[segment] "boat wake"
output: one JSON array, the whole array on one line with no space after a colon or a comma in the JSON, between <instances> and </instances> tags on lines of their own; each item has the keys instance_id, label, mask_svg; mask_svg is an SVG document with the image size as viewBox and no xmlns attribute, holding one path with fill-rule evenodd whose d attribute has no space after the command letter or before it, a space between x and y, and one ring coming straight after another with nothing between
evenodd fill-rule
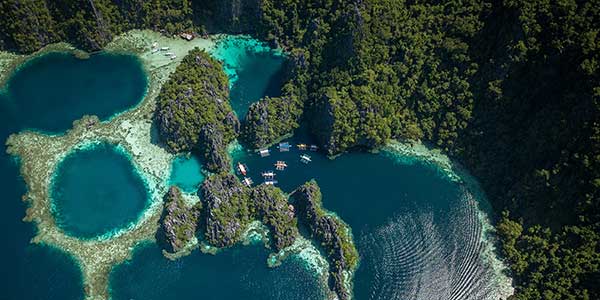
<instances>
[{"instance_id":1,"label":"boat wake","mask_svg":"<svg viewBox=\"0 0 600 300\"><path fill-rule=\"evenodd\" d=\"M460 300L467 299L498 299L499 282L497 273L492 270L483 256L488 242L482 239L483 227L478 217L479 212L474 199L468 192L464 191L462 199L456 202L453 210L449 212L410 213L397 216L384 225L371 232L364 232L360 241L364 266L372 271L373 277L370 287L369 299L428 299Z\"/></svg>"}]
</instances>

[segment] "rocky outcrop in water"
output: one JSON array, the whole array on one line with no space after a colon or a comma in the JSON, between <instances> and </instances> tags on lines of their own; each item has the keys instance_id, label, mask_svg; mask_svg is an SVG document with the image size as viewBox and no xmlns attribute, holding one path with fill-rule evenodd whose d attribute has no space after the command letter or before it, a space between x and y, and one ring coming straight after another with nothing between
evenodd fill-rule
<instances>
[{"instance_id":1,"label":"rocky outcrop in water","mask_svg":"<svg viewBox=\"0 0 600 300\"><path fill-rule=\"evenodd\" d=\"M299 234L297 227L297 220L295 217L294 207L288 203L286 195L278 188L267 185L260 185L252 189L251 194L251 200L256 212L257 218L267 225L271 233L274 248L278 251L293 244Z\"/></svg>"},{"instance_id":2,"label":"rocky outcrop in water","mask_svg":"<svg viewBox=\"0 0 600 300\"><path fill-rule=\"evenodd\" d=\"M163 244L165 250L171 253L175 253L181 250L195 235L198 223L198 220L202 206L200 202L190 207L184 202L181 192L177 187L173 186L164 197L164 204L163 213L160 220L161 230L158 231L157 236L159 243Z\"/></svg>"},{"instance_id":3,"label":"rocky outcrop in water","mask_svg":"<svg viewBox=\"0 0 600 300\"><path fill-rule=\"evenodd\" d=\"M238 242L243 232L251 221L251 215L249 201L249 192L247 188L242 185L234 175L222 173L209 176L203 183L200 188L201 198L205 207L202 223L204 229L207 242L216 247L228 247Z\"/></svg>"},{"instance_id":4,"label":"rocky outcrop in water","mask_svg":"<svg viewBox=\"0 0 600 300\"><path fill-rule=\"evenodd\" d=\"M240 126L232 110L228 100L229 95L228 80L222 69L221 64L212 58L205 52L195 48L188 54L163 86L159 96L155 117L161 137L170 151L176 152L199 151L204 159L206 168L214 172L226 171L229 167L229 158L226 150L227 146L236 136Z\"/></svg>"},{"instance_id":5,"label":"rocky outcrop in water","mask_svg":"<svg viewBox=\"0 0 600 300\"><path fill-rule=\"evenodd\" d=\"M322 198L319 186L315 181L310 181L301 186L293 192L294 202L300 222L308 227L312 237L316 239L321 244L330 263L330 284L332 289L338 296L340 300L345 300L350 299L350 295L351 278L346 279L346 274L352 274L357 266L358 262L358 253L353 242L349 226L335 216L327 213L322 207Z\"/></svg>"}]
</instances>

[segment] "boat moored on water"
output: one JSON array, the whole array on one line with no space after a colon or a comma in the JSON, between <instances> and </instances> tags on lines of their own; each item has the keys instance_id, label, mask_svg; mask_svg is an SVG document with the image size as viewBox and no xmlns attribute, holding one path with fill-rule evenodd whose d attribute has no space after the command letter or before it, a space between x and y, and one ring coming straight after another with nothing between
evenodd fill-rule
<instances>
[{"instance_id":1,"label":"boat moored on water","mask_svg":"<svg viewBox=\"0 0 600 300\"><path fill-rule=\"evenodd\" d=\"M272 179L274 178L276 174L272 171L265 171L267 172L262 172L261 175L266 179Z\"/></svg>"},{"instance_id":2,"label":"boat moored on water","mask_svg":"<svg viewBox=\"0 0 600 300\"><path fill-rule=\"evenodd\" d=\"M298 144L297 147L299 150L305 150L307 149L307 145L305 144Z\"/></svg>"},{"instance_id":3,"label":"boat moored on water","mask_svg":"<svg viewBox=\"0 0 600 300\"><path fill-rule=\"evenodd\" d=\"M278 147L280 152L288 152L290 150L291 146L288 142L283 142L285 143L279 143L279 146Z\"/></svg>"},{"instance_id":4,"label":"boat moored on water","mask_svg":"<svg viewBox=\"0 0 600 300\"><path fill-rule=\"evenodd\" d=\"M248 187L252 187L251 186L253 183L252 179L247 177L244 177L242 181L243 184Z\"/></svg>"},{"instance_id":5,"label":"boat moored on water","mask_svg":"<svg viewBox=\"0 0 600 300\"><path fill-rule=\"evenodd\" d=\"M237 165L237 169L240 174L244 176L248 175L247 174L247 171L248 169L246 165L240 162L238 162Z\"/></svg>"},{"instance_id":6,"label":"boat moored on water","mask_svg":"<svg viewBox=\"0 0 600 300\"><path fill-rule=\"evenodd\" d=\"M316 152L317 150L318 152L318 146L313 144L314 145L310 145L310 151Z\"/></svg>"},{"instance_id":7,"label":"boat moored on water","mask_svg":"<svg viewBox=\"0 0 600 300\"><path fill-rule=\"evenodd\" d=\"M270 155L270 150L268 149L261 149L263 150L259 150L259 153L261 157L266 157Z\"/></svg>"},{"instance_id":8,"label":"boat moored on water","mask_svg":"<svg viewBox=\"0 0 600 300\"><path fill-rule=\"evenodd\" d=\"M312 161L311 157L305 154L301 154L303 155L300 155L300 161L303 163L307 164L311 162Z\"/></svg>"},{"instance_id":9,"label":"boat moored on water","mask_svg":"<svg viewBox=\"0 0 600 300\"><path fill-rule=\"evenodd\" d=\"M274 165L276 169L277 170L281 171L286 170L284 169L288 166L287 165L285 161L277 161Z\"/></svg>"}]
</instances>

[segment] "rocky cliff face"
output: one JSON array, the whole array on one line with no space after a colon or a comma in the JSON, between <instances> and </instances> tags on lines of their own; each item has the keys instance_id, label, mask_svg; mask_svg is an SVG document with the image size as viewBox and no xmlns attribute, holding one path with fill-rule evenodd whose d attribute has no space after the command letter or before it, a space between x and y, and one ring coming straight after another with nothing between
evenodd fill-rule
<instances>
[{"instance_id":1,"label":"rocky cliff face","mask_svg":"<svg viewBox=\"0 0 600 300\"><path fill-rule=\"evenodd\" d=\"M228 174L217 174L209 177L204 181L200 189L201 197L205 207L205 214L202 221L205 231L205 237L208 243L217 247L228 247L238 242L243 232L251 220L251 216L249 206L249 193L246 187L244 187L234 175Z\"/></svg>"},{"instance_id":2,"label":"rocky cliff face","mask_svg":"<svg viewBox=\"0 0 600 300\"><path fill-rule=\"evenodd\" d=\"M293 132L299 125L299 120L302 113L302 106L300 102L292 97L277 97L273 98L267 97L251 105L243 123L241 135L243 140L249 147L257 149L273 143L280 139L284 136Z\"/></svg>"},{"instance_id":3,"label":"rocky cliff face","mask_svg":"<svg viewBox=\"0 0 600 300\"><path fill-rule=\"evenodd\" d=\"M335 216L327 214L322 207L320 187L313 180L296 189L293 194L299 220L307 226L313 238L320 242L326 252L330 265L330 282L332 290L337 294L340 300L350 299L351 295L350 290L347 288L352 282L346 282L345 272L353 272L357 266L358 260L358 254L352 239L349 226Z\"/></svg>"},{"instance_id":4,"label":"rocky cliff face","mask_svg":"<svg viewBox=\"0 0 600 300\"><path fill-rule=\"evenodd\" d=\"M159 243L164 244L165 250L172 253L178 252L194 237L197 228L200 211L202 206L200 202L191 207L187 206L182 197L181 192L178 188L173 186L164 197L164 204L163 213L160 222L161 230L157 233Z\"/></svg>"},{"instance_id":5,"label":"rocky cliff face","mask_svg":"<svg viewBox=\"0 0 600 300\"><path fill-rule=\"evenodd\" d=\"M287 202L287 198L280 189L272 186L264 185L260 185L252 189L251 196L251 200L255 208L258 219L268 226L272 236L274 248L278 251L293 244L299 234L297 227L297 220L295 217L295 210L293 206Z\"/></svg>"},{"instance_id":6,"label":"rocky cliff face","mask_svg":"<svg viewBox=\"0 0 600 300\"><path fill-rule=\"evenodd\" d=\"M228 101L229 93L228 80L222 69L221 64L199 49L194 49L188 54L163 86L160 93L155 116L161 136L169 150L173 152L199 151L204 159L206 168L213 172L222 172L228 170L230 161L226 150L227 146L236 136L240 126L238 120L235 116Z\"/></svg>"}]
</instances>

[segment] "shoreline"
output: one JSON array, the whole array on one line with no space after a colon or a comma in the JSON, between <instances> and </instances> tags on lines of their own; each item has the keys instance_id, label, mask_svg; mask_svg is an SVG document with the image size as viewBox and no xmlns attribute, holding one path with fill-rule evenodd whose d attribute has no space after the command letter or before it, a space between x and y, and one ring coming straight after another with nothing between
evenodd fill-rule
<instances>
[{"instance_id":1,"label":"shoreline","mask_svg":"<svg viewBox=\"0 0 600 300\"><path fill-rule=\"evenodd\" d=\"M73 128L54 136L27 130L11 135L7 141L7 152L19 161L19 167L28 187L26 196L29 206L24 221L33 222L38 230L31 242L45 244L60 249L73 257L81 269L86 300L110 299L109 275L114 266L130 259L137 248L154 240L162 207L162 197L168 188L173 156L160 147L151 143L152 116L160 88L182 59L185 53L198 45L210 53L226 35L221 35L209 40L197 39L190 42L163 36L159 33L143 30L133 30L117 37L106 47L104 51L136 55L141 62L148 78L146 93L137 104L102 121L93 116L85 116L75 122ZM137 171L148 185L149 203L136 221L103 239L82 240L68 235L58 229L51 211L52 202L49 196L49 190L55 168L66 155L80 146L97 140L122 147ZM424 163L436 167L440 174L455 182L460 182L472 187L463 177L459 167L439 151L430 149L419 143L404 144L399 142L392 142L381 149L401 163ZM326 284L322 274L327 274L328 263L311 240L300 237L293 245L268 257L267 266L279 264L290 255L295 255ZM68 44L61 43L48 46L28 56L15 55L6 60L2 57L7 53L0 53L0 84L4 83L22 65L32 59L50 52L65 51L75 54L80 52ZM506 268L494 253L492 245L488 247L493 229L480 202L485 202L485 196L476 192L472 195L477 201L478 219L485 229L480 238L487 247L481 254L484 260L491 265L496 273ZM172 60L157 53L151 53L149 45L158 40L160 48L165 42L179 58ZM233 158L237 151L249 151L234 142L228 149ZM204 245L197 239L185 247L186 253ZM246 233L261 235L260 231L252 232L250 225ZM190 196L190 202L197 201ZM323 260L327 267L323 270Z\"/></svg>"},{"instance_id":2,"label":"shoreline","mask_svg":"<svg viewBox=\"0 0 600 300\"><path fill-rule=\"evenodd\" d=\"M400 164L422 164L435 169L439 176L443 178L462 185L465 190L465 195L471 197L477 213L477 220L482 227L481 233L478 239L483 246L483 250L479 253L480 259L486 266L492 270L493 278L493 284L497 293L494 297L505 300L514 294L513 279L506 275L509 269L497 252L496 246L497 242L495 235L495 228L492 224L490 219L493 215L490 205L484 192L479 185L478 181L461 165L454 161L437 149L432 149L418 141L410 141L404 142L396 141L391 141L381 149L382 154L388 156Z\"/></svg>"},{"instance_id":3,"label":"shoreline","mask_svg":"<svg viewBox=\"0 0 600 300\"><path fill-rule=\"evenodd\" d=\"M85 116L74 122L73 127L65 132L55 135L50 135L28 130L13 134L6 140L7 152L19 161L20 172L28 187L27 193L24 197L28 204L25 221L34 223L38 231L31 242L51 245L65 252L76 260L81 270L86 300L109 299L108 286L109 275L114 265L121 263L131 258L133 249L139 244L154 240L162 207L162 197L168 188L168 183L173 155L151 142L152 115L160 88L188 51L197 46L208 50L215 43L211 40L198 39L194 42L172 39L150 31L134 30L119 36L104 49L108 52L132 54L138 56L148 77L147 92L137 105L118 113L103 121L94 116ZM114 234L100 239L82 240L68 235L58 228L51 210L51 200L49 196L49 190L54 172L60 160L77 147L94 141L99 141L122 147L128 155L132 163L141 174L142 179L148 184L149 204L136 222ZM12 69L2 70L7 78L25 62L49 52L60 50L75 52L72 46L62 43L57 45L51 45L29 56L23 56L11 61ZM159 54L150 52L150 45L155 41L170 45L179 54L177 59L172 60Z\"/></svg>"}]
</instances>

